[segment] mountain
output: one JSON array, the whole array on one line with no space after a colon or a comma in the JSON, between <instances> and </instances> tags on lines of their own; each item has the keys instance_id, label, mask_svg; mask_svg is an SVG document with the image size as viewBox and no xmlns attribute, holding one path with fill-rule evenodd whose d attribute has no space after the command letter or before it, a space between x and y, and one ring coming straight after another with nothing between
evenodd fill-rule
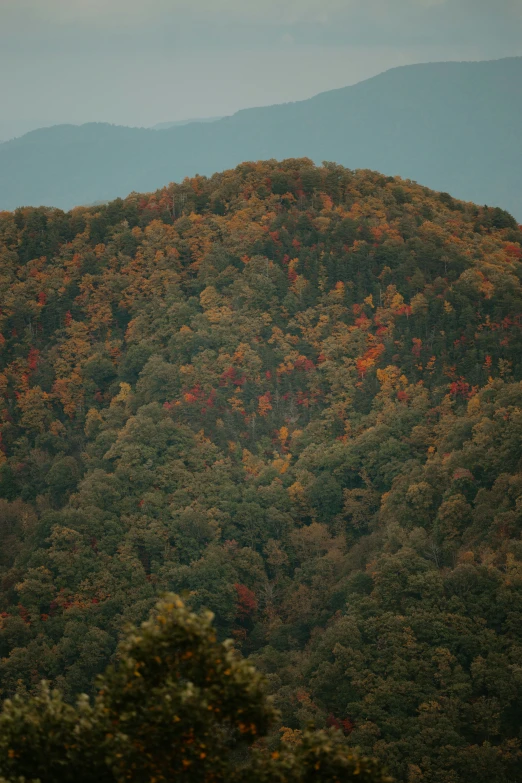
<instances>
[{"instance_id":1,"label":"mountain","mask_svg":"<svg viewBox=\"0 0 522 783\"><path fill-rule=\"evenodd\" d=\"M2 116L0 119L0 144L33 131L36 129L41 129L59 124L59 121L50 121L47 119L38 118L28 119L22 119L18 121L15 118Z\"/></svg>"},{"instance_id":2,"label":"mountain","mask_svg":"<svg viewBox=\"0 0 522 783\"><path fill-rule=\"evenodd\" d=\"M128 623L139 624L165 590L182 595L194 609L211 608L220 639L230 637L265 677L282 719L275 733L297 744L308 723L340 729L349 745L377 758L403 783L511 783L522 780L522 750L520 745L522 617L522 232L508 212L463 202L404 180L297 159L244 164L210 178L196 177L157 192L72 211L27 208L0 214L0 691L4 698L48 680L70 700L81 692L94 693L96 677L115 656L116 645ZM3 756L14 747L1 740L0 771Z\"/></svg>"},{"instance_id":3,"label":"mountain","mask_svg":"<svg viewBox=\"0 0 522 783\"><path fill-rule=\"evenodd\" d=\"M208 118L196 118L184 120L175 121L171 122L162 122L152 126L152 130L164 130L169 129L174 127L178 127L186 125L193 123L209 123L214 122L222 118L220 117L212 117Z\"/></svg>"},{"instance_id":4,"label":"mountain","mask_svg":"<svg viewBox=\"0 0 522 783\"><path fill-rule=\"evenodd\" d=\"M368 168L412 179L437 190L450 191L458 198L504 207L522 221L522 197L519 183L522 177L519 132L522 122L522 57L487 62L439 63L400 67L350 87L324 93L305 101L242 111L212 123L194 123L161 131L92 124L79 127L61 126L37 131L0 145L0 208L12 209L21 205L49 205L65 208L124 196L133 191L151 191L169 182L198 174L208 175L246 160L307 156L316 162L332 159L352 169Z\"/></svg>"}]
</instances>

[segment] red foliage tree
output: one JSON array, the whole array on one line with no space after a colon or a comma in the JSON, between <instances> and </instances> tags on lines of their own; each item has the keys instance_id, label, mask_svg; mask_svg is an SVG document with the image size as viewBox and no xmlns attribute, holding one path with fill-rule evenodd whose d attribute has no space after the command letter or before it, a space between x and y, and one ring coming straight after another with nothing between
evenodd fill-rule
<instances>
[{"instance_id":1,"label":"red foliage tree","mask_svg":"<svg viewBox=\"0 0 522 783\"><path fill-rule=\"evenodd\" d=\"M249 588L244 585L236 582L234 585L237 594L236 615L239 619L244 620L249 618L256 610L258 606L258 602L254 593Z\"/></svg>"}]
</instances>

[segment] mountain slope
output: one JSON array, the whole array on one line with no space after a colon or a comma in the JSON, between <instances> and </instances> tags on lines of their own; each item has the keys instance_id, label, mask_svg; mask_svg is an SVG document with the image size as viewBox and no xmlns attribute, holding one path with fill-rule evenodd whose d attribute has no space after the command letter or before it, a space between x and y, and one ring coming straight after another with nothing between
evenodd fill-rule
<instances>
[{"instance_id":1,"label":"mountain slope","mask_svg":"<svg viewBox=\"0 0 522 783\"><path fill-rule=\"evenodd\" d=\"M132 191L150 191L169 182L199 173L207 175L245 160L306 156L316 161L334 160L353 169L370 168L407 177L438 190L451 191L456 197L501 206L522 219L522 198L519 185L522 174L519 133L522 122L522 57L496 61L471 63L438 63L397 68L351 87L320 94L306 101L243 111L215 122L193 124L159 131L93 124L80 127L64 126L35 132L0 146L0 208L45 204L65 208L126 195Z\"/></svg>"},{"instance_id":2,"label":"mountain slope","mask_svg":"<svg viewBox=\"0 0 522 783\"><path fill-rule=\"evenodd\" d=\"M520 655L522 647L522 233L507 212L463 203L410 183L364 170L354 173L333 164L318 169L305 159L244 165L208 179L199 177L160 191L70 213L30 208L0 215L0 687L3 697L48 679L69 697L93 690L95 677L112 658L126 623L140 621L165 589L181 593L195 608L210 607L221 637L232 636L265 674L282 716L282 731L295 742L309 721L342 729L349 743L379 757L402 783L512 783L522 780Z\"/></svg>"}]
</instances>

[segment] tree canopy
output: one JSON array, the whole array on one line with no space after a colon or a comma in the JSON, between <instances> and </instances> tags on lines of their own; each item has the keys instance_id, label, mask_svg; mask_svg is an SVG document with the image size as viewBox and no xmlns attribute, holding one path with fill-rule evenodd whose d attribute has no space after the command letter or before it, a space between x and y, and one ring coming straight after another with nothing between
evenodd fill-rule
<instances>
[{"instance_id":1,"label":"tree canopy","mask_svg":"<svg viewBox=\"0 0 522 783\"><path fill-rule=\"evenodd\" d=\"M383 783L392 780L379 771L376 764L351 752L342 741L342 735L307 732L292 742L282 742L270 753L262 741L277 713L263 691L261 677L234 651L229 642L217 643L211 613L190 613L176 595L170 595L159 602L151 619L129 634L120 647L118 664L99 679L100 691L92 705L86 696L80 696L75 706L65 704L59 691L51 691L45 682L33 698L7 700L0 716L0 772L10 780L37 780L43 783L99 783L115 781L170 781L176 779L214 783L276 781L302 783L309 781ZM250 749L255 741L259 748Z\"/></svg>"},{"instance_id":2,"label":"tree canopy","mask_svg":"<svg viewBox=\"0 0 522 783\"><path fill-rule=\"evenodd\" d=\"M96 697L96 678L113 662L126 625L142 623L163 592L177 592L193 611L212 610L219 641L229 637L265 677L280 717L269 731L269 740L301 737L310 723L343 732L346 744L380 760L400 782L415 783L513 783L521 779L522 477L522 232L514 219L503 210L461 202L406 180L296 159L245 164L209 178L197 177L155 192L67 213L41 208L0 214L0 691L3 698L34 691L43 678L61 693L65 712L81 693Z\"/></svg>"}]
</instances>

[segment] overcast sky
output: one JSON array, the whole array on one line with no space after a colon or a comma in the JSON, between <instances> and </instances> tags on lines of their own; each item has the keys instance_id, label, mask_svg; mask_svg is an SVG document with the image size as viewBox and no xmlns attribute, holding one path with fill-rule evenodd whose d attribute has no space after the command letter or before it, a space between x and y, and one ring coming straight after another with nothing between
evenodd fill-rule
<instances>
[{"instance_id":1,"label":"overcast sky","mask_svg":"<svg viewBox=\"0 0 522 783\"><path fill-rule=\"evenodd\" d=\"M522 55L522 0L0 0L0 139L5 139L39 126L61 122L101 121L140 126L188 118L229 114L241 108L302 99L328 89L349 85L396 65L439 60L477 60Z\"/></svg>"}]
</instances>

